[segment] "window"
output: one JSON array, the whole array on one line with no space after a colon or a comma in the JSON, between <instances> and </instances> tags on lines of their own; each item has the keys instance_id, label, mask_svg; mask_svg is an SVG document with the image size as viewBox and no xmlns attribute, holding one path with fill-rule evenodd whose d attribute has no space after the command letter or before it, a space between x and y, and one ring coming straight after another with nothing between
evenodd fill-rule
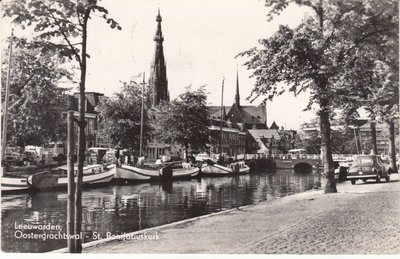
<instances>
[{"instance_id":1,"label":"window","mask_svg":"<svg viewBox=\"0 0 400 259\"><path fill-rule=\"evenodd\" d=\"M360 164L372 164L374 162L373 158L369 157L365 157L361 158L356 159L356 161L354 163L355 165Z\"/></svg>"},{"instance_id":2,"label":"window","mask_svg":"<svg viewBox=\"0 0 400 259\"><path fill-rule=\"evenodd\" d=\"M88 135L94 135L94 121L92 120L88 120Z\"/></svg>"}]
</instances>

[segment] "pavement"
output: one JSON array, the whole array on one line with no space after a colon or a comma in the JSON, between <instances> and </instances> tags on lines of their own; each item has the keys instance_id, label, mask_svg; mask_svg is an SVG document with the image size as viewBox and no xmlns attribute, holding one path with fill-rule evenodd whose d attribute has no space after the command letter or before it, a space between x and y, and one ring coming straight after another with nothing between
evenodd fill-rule
<instances>
[{"instance_id":1,"label":"pavement","mask_svg":"<svg viewBox=\"0 0 400 259\"><path fill-rule=\"evenodd\" d=\"M270 201L264 201L256 204L170 224L134 233L128 236L138 238L134 240L105 239L84 245L83 253L123 253L182 254L186 253L219 254L368 254L400 254L400 183L398 174L393 174L390 183L383 181L379 183L358 181L356 185L345 182L338 185L338 193L332 194L325 194L320 190L315 190ZM153 237L157 236L156 240L150 240L146 237Z\"/></svg>"}]
</instances>

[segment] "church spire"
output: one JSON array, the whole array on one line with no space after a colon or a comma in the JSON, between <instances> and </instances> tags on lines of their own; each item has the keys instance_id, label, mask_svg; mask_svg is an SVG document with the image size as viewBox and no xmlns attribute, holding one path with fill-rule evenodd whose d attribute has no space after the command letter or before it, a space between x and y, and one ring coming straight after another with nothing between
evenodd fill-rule
<instances>
[{"instance_id":1,"label":"church spire","mask_svg":"<svg viewBox=\"0 0 400 259\"><path fill-rule=\"evenodd\" d=\"M237 107L240 107L240 100L239 89L239 85L238 72L238 68L237 70L237 75L236 86L236 90L235 103Z\"/></svg>"},{"instance_id":2,"label":"church spire","mask_svg":"<svg viewBox=\"0 0 400 259\"><path fill-rule=\"evenodd\" d=\"M157 27L156 32L154 37L154 41L156 42L154 59L151 66L151 71L149 79L149 83L151 92L151 96L152 106L155 106L159 104L161 100L169 101L168 84L166 73L166 68L163 50L163 44L164 38L162 32L161 26L162 18L160 14L160 9L158 9L158 13L156 17Z\"/></svg>"},{"instance_id":3,"label":"church spire","mask_svg":"<svg viewBox=\"0 0 400 259\"><path fill-rule=\"evenodd\" d=\"M158 13L156 17L157 26L156 35L155 33L154 40L156 41L160 41L161 43L164 39L162 33L161 26L162 18L160 14L160 9L158 9Z\"/></svg>"}]
</instances>

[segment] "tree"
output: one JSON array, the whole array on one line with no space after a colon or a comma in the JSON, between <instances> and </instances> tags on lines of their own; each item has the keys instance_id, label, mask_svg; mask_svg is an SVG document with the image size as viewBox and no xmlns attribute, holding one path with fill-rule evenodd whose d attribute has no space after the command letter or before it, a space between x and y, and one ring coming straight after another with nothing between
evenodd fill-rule
<instances>
[{"instance_id":1,"label":"tree","mask_svg":"<svg viewBox=\"0 0 400 259\"><path fill-rule=\"evenodd\" d=\"M379 80L380 84L379 85L380 87L372 91L373 96L377 99L377 107L376 107L378 114L382 119L388 126L389 130L389 155L390 165L394 172L398 172L396 164L395 132L395 118L399 119L399 78L398 69L393 71L388 64L380 63L376 70L376 76Z\"/></svg>"},{"instance_id":2,"label":"tree","mask_svg":"<svg viewBox=\"0 0 400 259\"><path fill-rule=\"evenodd\" d=\"M351 128L347 127L344 127L346 128L336 130L332 130L332 149L334 153L341 154L355 154L357 153L357 149L356 145L358 144L359 140L355 141L354 133ZM370 142L368 143L361 143L364 144L359 146L362 146L364 150L370 150L370 145L369 147Z\"/></svg>"},{"instance_id":3,"label":"tree","mask_svg":"<svg viewBox=\"0 0 400 259\"><path fill-rule=\"evenodd\" d=\"M377 151L375 122L380 120L388 124L390 134L389 138L391 165L394 171L398 171L396 168L394 120L398 117L399 85L399 69L398 50L399 46L398 33L399 29L398 26L391 26L385 35L386 37L377 42L369 42L363 49L358 52L358 56L351 66L349 66L342 77L343 85L348 87L350 84L355 91L351 91L348 95L343 96L341 105L344 105L347 116L352 116L360 106L365 109L370 113L371 121L371 130L373 149L376 155ZM392 19L394 23L398 24L398 10L395 5L394 9L388 8L386 11Z\"/></svg>"},{"instance_id":4,"label":"tree","mask_svg":"<svg viewBox=\"0 0 400 259\"><path fill-rule=\"evenodd\" d=\"M165 102L156 108L154 125L155 123L155 138L167 144L176 144L184 146L186 158L188 159L188 153L189 149L198 149L205 148L207 143L209 142L209 117L206 102L207 98L204 86L195 91L191 91L190 87L187 87L184 93L180 94L176 99L169 103Z\"/></svg>"},{"instance_id":5,"label":"tree","mask_svg":"<svg viewBox=\"0 0 400 259\"><path fill-rule=\"evenodd\" d=\"M53 141L64 139L66 135L66 129L64 120L62 114L68 108L67 97L65 93L66 90L57 86L63 80L72 80L71 73L60 65L60 60L55 59L48 55L40 55L36 49L32 47L26 39L19 39L13 36L14 46L11 61L10 99L12 100L8 110L9 115L8 134L17 138L17 143L23 146L28 145L42 145L50 140ZM7 73L4 71L9 67L8 60L3 60L2 73L4 78ZM2 82L7 81L2 77Z\"/></svg>"},{"instance_id":6,"label":"tree","mask_svg":"<svg viewBox=\"0 0 400 259\"><path fill-rule=\"evenodd\" d=\"M78 125L78 161L76 191L75 231L76 235L81 233L82 223L82 190L83 168L85 156L85 92L86 80L87 58L90 57L87 51L88 27L88 21L92 18L93 14L106 20L112 29L115 28L121 29L118 23L108 16L108 10L98 4L99 0L80 0L76 1L70 0L25 0L21 1L12 1L9 5L5 5L4 12L4 16L9 16L15 24L20 25L23 29L27 26L33 28L37 35L37 41L35 41L35 47L39 49L42 53L58 55L75 61L80 72L79 83L79 91L80 95L79 104L79 118L76 122ZM82 252L82 240L77 239L72 250L78 253ZM79 42L73 42L76 38Z\"/></svg>"},{"instance_id":7,"label":"tree","mask_svg":"<svg viewBox=\"0 0 400 259\"><path fill-rule=\"evenodd\" d=\"M391 107L398 105L398 83L399 79L398 60L398 56L396 52L398 49L398 27L394 26L391 32L386 39L376 43L367 45L364 49L358 52L358 57L351 66L347 69L342 77L343 86L355 89L341 99L340 106L344 107L345 116L354 118L358 117L357 109L361 107L369 112L371 120L371 134L374 153L377 154L376 133L375 124L377 120L381 121L388 117L398 116L398 108L391 111ZM393 19L399 20L394 14Z\"/></svg>"},{"instance_id":8,"label":"tree","mask_svg":"<svg viewBox=\"0 0 400 259\"><path fill-rule=\"evenodd\" d=\"M120 147L129 148L138 150L140 142L141 119L142 89L144 86L140 85L134 81L123 84L123 87L120 93L116 93L113 97L102 99L96 108L99 113L100 121L98 134L105 141L115 146L120 144ZM143 143L145 143L151 137L151 128L148 122L148 117L147 112L150 106L147 96L149 92L145 92L144 95L145 104L144 108L143 129L144 134Z\"/></svg>"},{"instance_id":9,"label":"tree","mask_svg":"<svg viewBox=\"0 0 400 259\"><path fill-rule=\"evenodd\" d=\"M320 154L321 142L320 134L317 132L313 132L307 135L301 134L297 134L295 137L295 148L304 149L306 150L307 154Z\"/></svg>"},{"instance_id":10,"label":"tree","mask_svg":"<svg viewBox=\"0 0 400 259\"><path fill-rule=\"evenodd\" d=\"M369 42L376 42L382 38L387 30L386 26L392 26L393 22L387 14L380 9L372 10L369 6L369 1L335 1L313 0L266 0L265 5L271 8L268 15L270 19L279 14L291 3L310 8L313 15L308 16L294 29L281 25L276 33L269 38L258 41L264 47L261 49L253 48L238 55L252 57L246 64L248 69L252 69L256 82L250 97L253 100L260 96L270 100L288 90L297 95L306 90L310 90L311 94L308 109L315 103L319 105L318 115L320 119L321 145L322 160L324 168L322 173L326 181L325 188L325 193L337 192L333 163L330 121L333 115L334 104L337 98L347 94L347 89L342 87L340 77L346 69L357 57L357 53ZM397 8L393 2L393 8Z\"/></svg>"}]
</instances>

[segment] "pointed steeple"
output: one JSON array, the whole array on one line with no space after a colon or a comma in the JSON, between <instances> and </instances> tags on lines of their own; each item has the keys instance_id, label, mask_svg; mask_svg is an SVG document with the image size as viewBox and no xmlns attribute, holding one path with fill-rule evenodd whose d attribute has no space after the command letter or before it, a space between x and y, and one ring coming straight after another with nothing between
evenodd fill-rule
<instances>
[{"instance_id":1,"label":"pointed steeple","mask_svg":"<svg viewBox=\"0 0 400 259\"><path fill-rule=\"evenodd\" d=\"M277 129L278 131L279 128L275 121L273 121L272 126L271 124L270 129Z\"/></svg>"},{"instance_id":2,"label":"pointed steeple","mask_svg":"<svg viewBox=\"0 0 400 259\"><path fill-rule=\"evenodd\" d=\"M235 103L237 107L240 107L240 101L239 86L238 72L238 68L237 71L237 75L236 86L236 90Z\"/></svg>"},{"instance_id":3,"label":"pointed steeple","mask_svg":"<svg viewBox=\"0 0 400 259\"><path fill-rule=\"evenodd\" d=\"M158 23L157 26L156 35L155 33L154 40L157 41L161 41L161 43L164 39L162 33L161 26L162 18L160 14L160 9L158 9L158 13L156 17L156 22Z\"/></svg>"},{"instance_id":4,"label":"pointed steeple","mask_svg":"<svg viewBox=\"0 0 400 259\"><path fill-rule=\"evenodd\" d=\"M163 44L164 38L162 32L161 26L162 18L160 14L160 9L158 9L158 13L156 17L157 27L156 32L154 37L154 41L156 42L154 58L151 67L151 71L149 79L149 84L151 92L151 96L152 106L155 106L159 104L161 100L169 101L168 84L166 72L166 67L163 50Z\"/></svg>"}]
</instances>

